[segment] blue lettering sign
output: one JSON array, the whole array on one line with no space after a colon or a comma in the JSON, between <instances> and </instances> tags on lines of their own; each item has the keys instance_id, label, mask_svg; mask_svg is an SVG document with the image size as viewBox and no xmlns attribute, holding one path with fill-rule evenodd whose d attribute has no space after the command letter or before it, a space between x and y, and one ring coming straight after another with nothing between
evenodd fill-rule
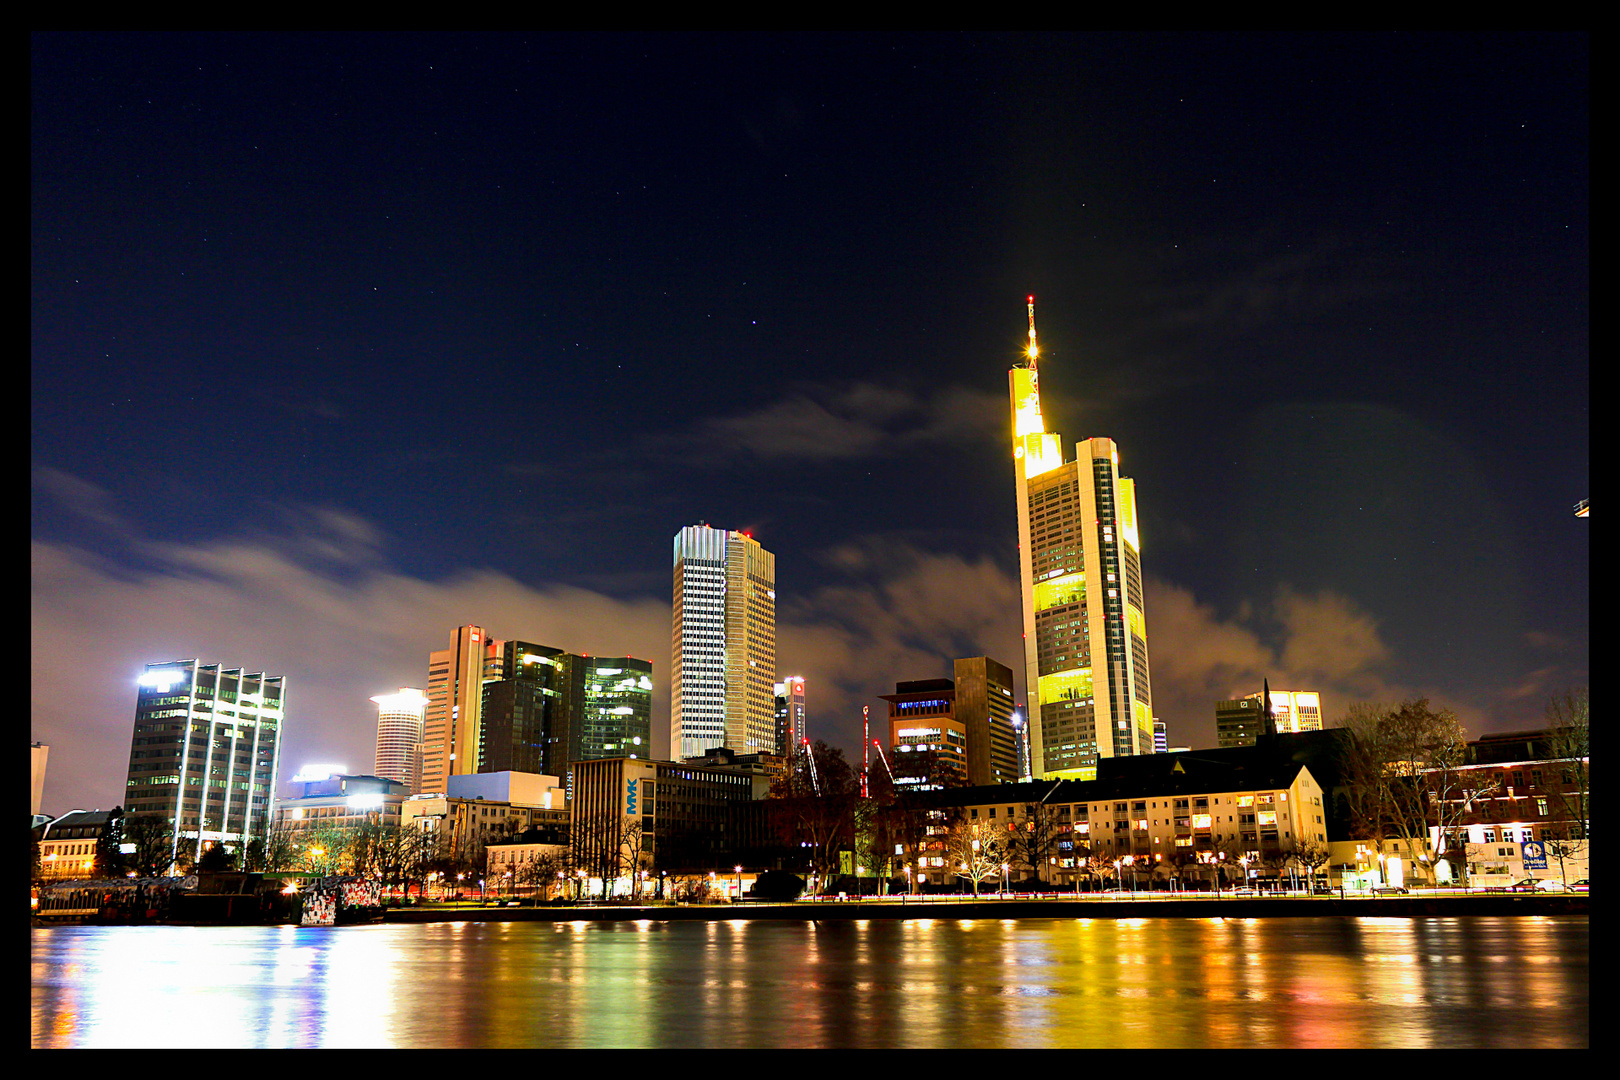
<instances>
[{"instance_id":1,"label":"blue lettering sign","mask_svg":"<svg viewBox=\"0 0 1620 1080\"><path fill-rule=\"evenodd\" d=\"M1529 841L1522 844L1522 861L1525 869L1547 869L1547 861L1545 849L1541 842Z\"/></svg>"},{"instance_id":2,"label":"blue lettering sign","mask_svg":"<svg viewBox=\"0 0 1620 1080\"><path fill-rule=\"evenodd\" d=\"M627 783L627 814L635 814L637 811L637 779L630 779Z\"/></svg>"}]
</instances>

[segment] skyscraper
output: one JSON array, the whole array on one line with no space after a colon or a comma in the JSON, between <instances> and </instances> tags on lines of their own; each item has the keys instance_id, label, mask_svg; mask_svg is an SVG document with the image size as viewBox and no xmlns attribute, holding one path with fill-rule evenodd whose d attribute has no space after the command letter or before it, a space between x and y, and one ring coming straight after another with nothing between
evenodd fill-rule
<instances>
[{"instance_id":1,"label":"skyscraper","mask_svg":"<svg viewBox=\"0 0 1620 1080\"><path fill-rule=\"evenodd\" d=\"M449 776L476 773L479 767L483 682L501 677L503 664L502 643L491 639L481 626L467 625L456 628L448 649L430 653L420 784L414 794L446 794Z\"/></svg>"},{"instance_id":2,"label":"skyscraper","mask_svg":"<svg viewBox=\"0 0 1620 1080\"><path fill-rule=\"evenodd\" d=\"M651 726L652 664L648 661L628 657L582 657L580 666L583 683L583 733L578 761L617 757L644 759L651 757Z\"/></svg>"},{"instance_id":3,"label":"skyscraper","mask_svg":"<svg viewBox=\"0 0 1620 1080\"><path fill-rule=\"evenodd\" d=\"M799 750L806 736L806 717L805 680L799 676L788 676L774 686L776 713L776 754L787 759Z\"/></svg>"},{"instance_id":4,"label":"skyscraper","mask_svg":"<svg viewBox=\"0 0 1620 1080\"><path fill-rule=\"evenodd\" d=\"M400 687L396 693L375 696L369 699L378 705L378 719L374 774L406 785L406 792L414 791L420 779L419 771L423 737L424 713L428 698L417 688Z\"/></svg>"},{"instance_id":5,"label":"skyscraper","mask_svg":"<svg viewBox=\"0 0 1620 1080\"><path fill-rule=\"evenodd\" d=\"M967 783L974 785L1017 782L1021 777L1015 734L1011 719L1014 711L1013 674L1011 669L990 657L957 658L954 662L955 716L967 732Z\"/></svg>"},{"instance_id":6,"label":"skyscraper","mask_svg":"<svg viewBox=\"0 0 1620 1080\"><path fill-rule=\"evenodd\" d=\"M1256 744L1258 737L1268 731L1264 710L1266 692L1258 692L1242 698L1216 702L1216 717L1218 745L1223 748ZM1322 730L1322 715L1319 692L1268 691L1272 713L1271 730L1278 733Z\"/></svg>"},{"instance_id":7,"label":"skyscraper","mask_svg":"<svg viewBox=\"0 0 1620 1080\"><path fill-rule=\"evenodd\" d=\"M193 841L198 854L217 841L244 846L263 838L272 813L285 706L285 678L208 665L193 659L147 665L139 683L124 804L127 814L156 814L170 821L174 833L173 852L182 840Z\"/></svg>"},{"instance_id":8,"label":"skyscraper","mask_svg":"<svg viewBox=\"0 0 1620 1080\"><path fill-rule=\"evenodd\" d=\"M1009 371L1017 499L1031 770L1038 777L1094 779L1099 758L1152 752L1153 734L1134 482L1118 475L1118 449L1110 438L1093 438L1077 443L1076 459L1065 462L1059 433L1047 432L1040 405L1034 305L1030 297L1027 359Z\"/></svg>"},{"instance_id":9,"label":"skyscraper","mask_svg":"<svg viewBox=\"0 0 1620 1080\"><path fill-rule=\"evenodd\" d=\"M741 753L776 752L774 707L775 661L775 628L774 555L745 533L717 529L701 524L683 528L674 538L672 661L671 676L671 755L678 758L699 757L710 747L725 746Z\"/></svg>"},{"instance_id":10,"label":"skyscraper","mask_svg":"<svg viewBox=\"0 0 1620 1080\"><path fill-rule=\"evenodd\" d=\"M456 629L450 649L431 653L421 776L415 794L446 794L450 777L511 771L567 778L572 762L608 756L644 757L650 755L652 664L635 658L581 656L529 641L493 639L483 628L469 625Z\"/></svg>"}]
</instances>

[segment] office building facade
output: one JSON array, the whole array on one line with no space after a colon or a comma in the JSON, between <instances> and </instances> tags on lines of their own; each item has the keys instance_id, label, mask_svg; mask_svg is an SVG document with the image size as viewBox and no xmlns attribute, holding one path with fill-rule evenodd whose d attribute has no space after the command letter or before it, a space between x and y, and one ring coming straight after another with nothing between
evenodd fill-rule
<instances>
[{"instance_id":1,"label":"office building facade","mask_svg":"<svg viewBox=\"0 0 1620 1080\"><path fill-rule=\"evenodd\" d=\"M680 758L701 756L709 747L725 746L743 753L776 752L777 738L774 702L775 668L775 556L746 534L699 525L684 528L674 537L674 562L671 688L671 753Z\"/></svg>"},{"instance_id":2,"label":"office building facade","mask_svg":"<svg viewBox=\"0 0 1620 1080\"><path fill-rule=\"evenodd\" d=\"M416 790L419 783L425 709L428 699L420 689L401 687L394 693L375 696L369 699L378 705L378 714L374 774L404 785L407 793Z\"/></svg>"},{"instance_id":3,"label":"office building facade","mask_svg":"<svg viewBox=\"0 0 1620 1080\"><path fill-rule=\"evenodd\" d=\"M1134 481L1119 475L1117 446L1107 437L1079 441L1075 459L1065 462L1060 434L1047 431L1040 404L1033 304L1030 300L1030 341L1025 362L1009 371L1018 516L1031 771L1038 777L1093 779L1100 759L1153 752L1152 714Z\"/></svg>"},{"instance_id":4,"label":"office building facade","mask_svg":"<svg viewBox=\"0 0 1620 1080\"><path fill-rule=\"evenodd\" d=\"M263 838L272 816L285 713L285 677L272 676L190 659L148 664L140 679L123 807L128 814L157 814L171 822L176 852L182 839L191 841L197 854L219 841L239 848Z\"/></svg>"},{"instance_id":5,"label":"office building facade","mask_svg":"<svg viewBox=\"0 0 1620 1080\"><path fill-rule=\"evenodd\" d=\"M789 758L801 749L807 738L805 680L799 676L788 676L774 686L776 717L777 743L774 753L780 757Z\"/></svg>"},{"instance_id":6,"label":"office building facade","mask_svg":"<svg viewBox=\"0 0 1620 1080\"><path fill-rule=\"evenodd\" d=\"M956 686L951 678L897 682L894 694L881 696L889 705L889 767L898 791L932 790L965 785L969 782L968 752L969 730L956 716Z\"/></svg>"},{"instance_id":7,"label":"office building facade","mask_svg":"<svg viewBox=\"0 0 1620 1080\"><path fill-rule=\"evenodd\" d=\"M1320 693L1279 690L1269 692L1271 715L1269 727L1264 707L1267 692L1263 691L1237 699L1216 702L1216 721L1218 746L1223 748L1255 745L1260 736L1269 732L1280 734L1323 730Z\"/></svg>"},{"instance_id":8,"label":"office building facade","mask_svg":"<svg viewBox=\"0 0 1620 1080\"><path fill-rule=\"evenodd\" d=\"M1021 777L1016 737L1012 723L1014 708L1013 671L990 657L957 658L954 663L955 714L957 721L967 734L967 779L969 784L978 785L1017 782Z\"/></svg>"},{"instance_id":9,"label":"office building facade","mask_svg":"<svg viewBox=\"0 0 1620 1080\"><path fill-rule=\"evenodd\" d=\"M613 756L647 757L650 753L652 681L652 663L637 658L580 656L530 642L508 641L501 644L501 677L486 681L483 692L479 772L515 771L567 778L573 762Z\"/></svg>"},{"instance_id":10,"label":"office building facade","mask_svg":"<svg viewBox=\"0 0 1620 1080\"><path fill-rule=\"evenodd\" d=\"M448 648L430 653L424 719L424 737L417 794L447 792L449 776L478 772L482 737L483 684L500 678L503 672L502 642L494 641L482 627L465 624L454 631Z\"/></svg>"}]
</instances>

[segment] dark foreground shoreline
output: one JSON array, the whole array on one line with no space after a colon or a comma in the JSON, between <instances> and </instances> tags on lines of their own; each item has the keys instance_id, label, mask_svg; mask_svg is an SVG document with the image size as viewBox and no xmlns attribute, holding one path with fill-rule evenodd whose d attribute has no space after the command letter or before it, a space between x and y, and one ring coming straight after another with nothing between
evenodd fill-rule
<instances>
[{"instance_id":1,"label":"dark foreground shoreline","mask_svg":"<svg viewBox=\"0 0 1620 1080\"><path fill-rule=\"evenodd\" d=\"M601 905L544 907L388 908L383 915L385 923L502 922L611 922L699 920L716 921L775 919L824 922L881 919L1055 919L1336 917L1424 917L1589 915L1589 895L1508 894L1452 896L1395 896L1345 899L1325 897L1147 899L1139 900L1046 899L887 901L806 901L778 904L750 902L672 906Z\"/></svg>"}]
</instances>

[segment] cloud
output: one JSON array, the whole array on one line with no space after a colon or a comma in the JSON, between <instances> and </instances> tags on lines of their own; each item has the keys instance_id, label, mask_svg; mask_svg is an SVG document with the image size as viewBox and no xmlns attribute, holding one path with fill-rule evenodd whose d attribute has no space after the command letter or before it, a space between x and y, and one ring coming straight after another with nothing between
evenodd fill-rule
<instances>
[{"instance_id":1,"label":"cloud","mask_svg":"<svg viewBox=\"0 0 1620 1080\"><path fill-rule=\"evenodd\" d=\"M46 466L36 466L32 471L32 487L49 496L78 517L121 533L127 529L126 519L114 509L112 495L105 489L60 470Z\"/></svg>"},{"instance_id":2,"label":"cloud","mask_svg":"<svg viewBox=\"0 0 1620 1080\"><path fill-rule=\"evenodd\" d=\"M46 787L46 811L56 813L75 806L107 806L121 802L134 706L134 680L146 663L189 657L287 676L289 710L283 777L305 760L339 761L357 772L373 767L375 712L369 696L401 686L424 686L428 653L445 645L454 626L476 621L500 636L527 636L571 651L650 658L660 685L667 686L670 610L668 601L614 598L570 587L532 588L494 571L469 571L442 581L419 580L374 564L375 553L357 520L326 517L328 531L312 538L235 540L209 544L152 546L159 568L130 573L89 552L40 542L32 544L31 738L53 745ZM667 693L654 701L654 731L667 730Z\"/></svg>"},{"instance_id":3,"label":"cloud","mask_svg":"<svg viewBox=\"0 0 1620 1080\"><path fill-rule=\"evenodd\" d=\"M1348 597L1328 590L1306 595L1284 585L1267 604L1244 603L1232 618L1221 618L1211 605L1199 603L1190 590L1150 576L1144 582L1154 713L1167 723L1172 745L1215 746L1214 703L1258 692L1266 680L1274 690L1320 692L1326 722L1333 723L1352 701L1395 701L1422 695L1457 711L1479 731L1479 709L1441 690L1422 689L1401 683L1395 676L1395 656L1380 634L1378 620Z\"/></svg>"},{"instance_id":4,"label":"cloud","mask_svg":"<svg viewBox=\"0 0 1620 1080\"><path fill-rule=\"evenodd\" d=\"M677 438L691 455L730 459L739 451L765 459L829 461L874 457L929 444L995 436L1007 422L1004 398L963 387L946 387L926 394L893 385L867 382L835 386L808 386L748 413L708 420Z\"/></svg>"}]
</instances>

